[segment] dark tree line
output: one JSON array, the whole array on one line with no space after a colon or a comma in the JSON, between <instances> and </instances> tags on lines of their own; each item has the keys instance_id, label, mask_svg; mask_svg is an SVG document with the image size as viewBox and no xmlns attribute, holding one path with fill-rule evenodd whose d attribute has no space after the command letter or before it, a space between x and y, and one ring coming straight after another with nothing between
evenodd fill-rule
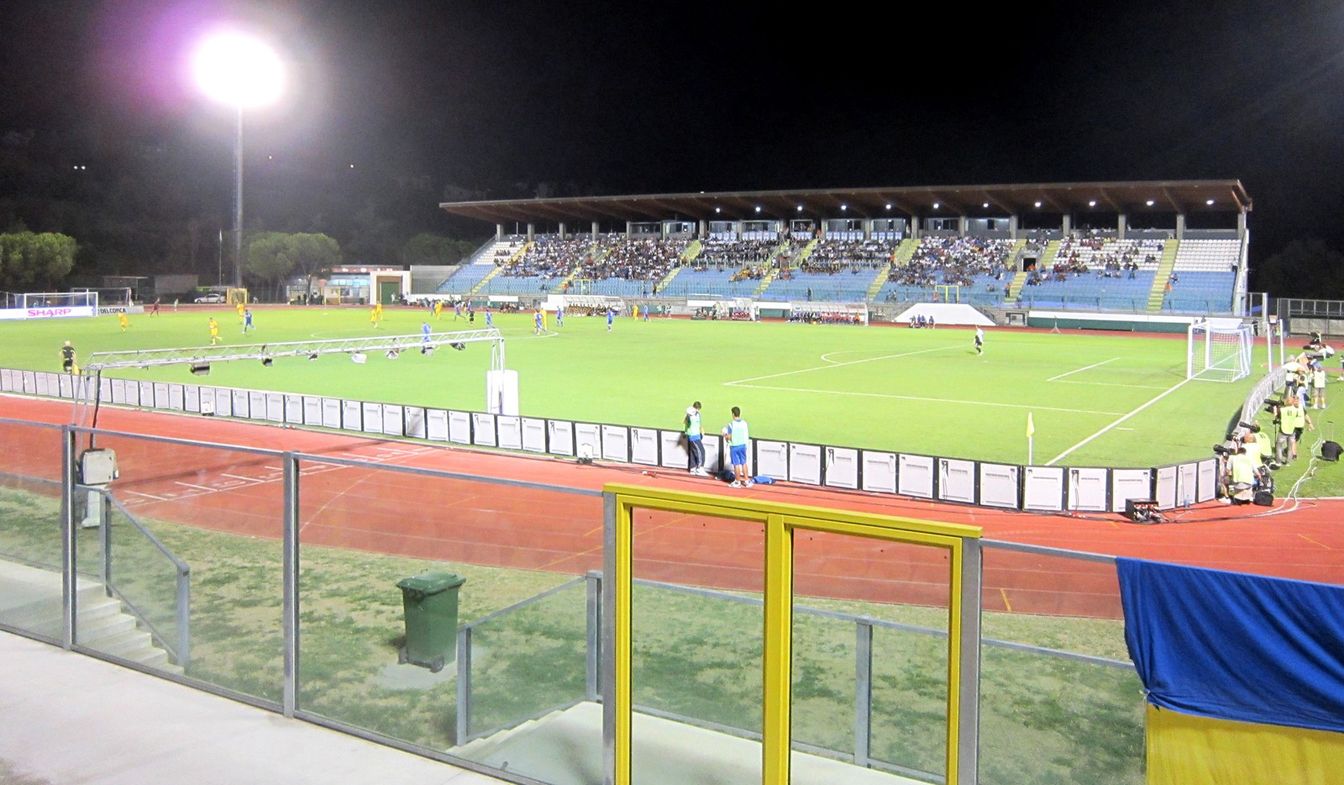
<instances>
[{"instance_id":1,"label":"dark tree line","mask_svg":"<svg viewBox=\"0 0 1344 785\"><path fill-rule=\"evenodd\" d=\"M97 285L99 276L195 273L207 284L233 268L231 151L207 146L183 133L149 141L86 129L75 134L0 129L0 232L58 233L73 239L70 269L51 267L13 286ZM477 248L490 231L480 225L454 226L437 208L443 189L428 178L367 167L356 172L313 160L278 162L258 149L245 162L245 246L269 235L326 236L335 246L324 250L320 268L338 264L453 264ZM274 262L263 275L245 257L244 274L253 285L274 283ZM295 256L297 270L308 276L315 272L310 253Z\"/></svg>"}]
</instances>

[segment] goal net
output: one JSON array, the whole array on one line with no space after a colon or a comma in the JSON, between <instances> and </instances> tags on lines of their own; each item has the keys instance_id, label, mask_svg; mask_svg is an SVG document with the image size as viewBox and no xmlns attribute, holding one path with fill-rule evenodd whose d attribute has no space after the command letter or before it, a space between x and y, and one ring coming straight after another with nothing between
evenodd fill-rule
<instances>
[{"instance_id":1,"label":"goal net","mask_svg":"<svg viewBox=\"0 0 1344 785\"><path fill-rule=\"evenodd\" d=\"M1253 334L1251 325L1245 324L1229 327L1214 326L1206 322L1195 322L1188 329L1187 354L1187 378L1192 379L1223 382L1233 382L1250 375Z\"/></svg>"}]
</instances>

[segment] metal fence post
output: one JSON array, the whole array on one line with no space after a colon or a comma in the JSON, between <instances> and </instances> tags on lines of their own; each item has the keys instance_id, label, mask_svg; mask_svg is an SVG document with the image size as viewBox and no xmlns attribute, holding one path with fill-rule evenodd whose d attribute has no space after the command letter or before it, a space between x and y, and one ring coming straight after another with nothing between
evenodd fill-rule
<instances>
[{"instance_id":1,"label":"metal fence post","mask_svg":"<svg viewBox=\"0 0 1344 785\"><path fill-rule=\"evenodd\" d=\"M67 650L72 649L75 642L77 574L76 570L77 560L74 513L74 490L76 481L75 464L75 447L76 435L72 428L65 426L62 430L61 522L62 540L62 647Z\"/></svg>"},{"instance_id":2,"label":"metal fence post","mask_svg":"<svg viewBox=\"0 0 1344 785\"><path fill-rule=\"evenodd\" d=\"M855 699L854 732L854 765L868 767L871 732L872 705L871 700L872 653L873 629L871 624L863 620L856 620Z\"/></svg>"},{"instance_id":3,"label":"metal fence post","mask_svg":"<svg viewBox=\"0 0 1344 785\"><path fill-rule=\"evenodd\" d=\"M299 641L299 608L298 583L299 555L298 551L299 489L299 476L297 460L292 453L287 452L282 456L284 493L282 560L283 587L282 620L284 647L282 711L286 717L293 717L297 705Z\"/></svg>"},{"instance_id":4,"label":"metal fence post","mask_svg":"<svg viewBox=\"0 0 1344 785\"><path fill-rule=\"evenodd\" d=\"M177 663L184 671L189 667L190 661L190 573L189 569L179 571L177 579L176 604L176 617L178 637L177 644Z\"/></svg>"},{"instance_id":5,"label":"metal fence post","mask_svg":"<svg viewBox=\"0 0 1344 785\"><path fill-rule=\"evenodd\" d=\"M602 573L598 571L589 571L586 576L586 670L585 693L588 701L597 701L601 690L599 668L601 645L601 615Z\"/></svg>"},{"instance_id":6,"label":"metal fence post","mask_svg":"<svg viewBox=\"0 0 1344 785\"><path fill-rule=\"evenodd\" d=\"M109 597L113 596L112 585L112 538L111 515L112 508L110 496L107 492L98 493L98 503L101 508L99 519L99 532L102 551L102 579L105 595ZM90 492L90 499L94 494Z\"/></svg>"},{"instance_id":7,"label":"metal fence post","mask_svg":"<svg viewBox=\"0 0 1344 785\"><path fill-rule=\"evenodd\" d=\"M958 782L948 785L976 785L978 781L981 635L982 595L982 549L980 539L967 538L963 541L961 594L962 606L959 725L956 730L958 737Z\"/></svg>"},{"instance_id":8,"label":"metal fence post","mask_svg":"<svg viewBox=\"0 0 1344 785\"><path fill-rule=\"evenodd\" d=\"M472 627L464 625L458 629L456 659L457 659L456 696L455 746L459 746L469 740L471 707L471 669Z\"/></svg>"}]
</instances>

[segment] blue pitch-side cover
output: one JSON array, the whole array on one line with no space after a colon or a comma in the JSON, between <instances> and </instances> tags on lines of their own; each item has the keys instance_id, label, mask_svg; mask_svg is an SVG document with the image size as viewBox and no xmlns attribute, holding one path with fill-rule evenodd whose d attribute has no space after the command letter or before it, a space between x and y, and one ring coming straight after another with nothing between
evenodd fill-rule
<instances>
[{"instance_id":1,"label":"blue pitch-side cover","mask_svg":"<svg viewBox=\"0 0 1344 785\"><path fill-rule=\"evenodd\" d=\"M1128 559L1116 560L1125 618L1125 635L1129 652L1152 702L1155 706L1212 718L1344 732L1344 587Z\"/></svg>"}]
</instances>

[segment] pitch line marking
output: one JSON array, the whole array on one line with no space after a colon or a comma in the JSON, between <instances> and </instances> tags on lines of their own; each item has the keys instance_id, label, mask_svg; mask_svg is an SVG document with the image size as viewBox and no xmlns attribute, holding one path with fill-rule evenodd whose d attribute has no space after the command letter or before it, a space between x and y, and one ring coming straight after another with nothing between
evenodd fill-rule
<instances>
[{"instance_id":1,"label":"pitch line marking","mask_svg":"<svg viewBox=\"0 0 1344 785\"><path fill-rule=\"evenodd\" d=\"M1140 385L1110 382L1094 382L1071 380L1057 380L1055 383L1118 387L1136 389L1163 390L1167 388L1157 385Z\"/></svg>"},{"instance_id":2,"label":"pitch line marking","mask_svg":"<svg viewBox=\"0 0 1344 785\"><path fill-rule=\"evenodd\" d=\"M950 399L882 393L771 386L735 383L733 386L751 389L792 392L886 398L902 400L1017 409L1110 416L1115 416L1121 413L1115 412L1041 406L1032 404L1018 404Z\"/></svg>"},{"instance_id":3,"label":"pitch line marking","mask_svg":"<svg viewBox=\"0 0 1344 785\"><path fill-rule=\"evenodd\" d=\"M217 489L204 486L178 481L173 481L178 485L186 487L195 490L207 492L213 492Z\"/></svg>"},{"instance_id":4,"label":"pitch line marking","mask_svg":"<svg viewBox=\"0 0 1344 785\"><path fill-rule=\"evenodd\" d=\"M1119 359L1119 357L1114 357L1109 359L1051 377L1044 381L1051 382L1060 380L1065 377L1101 366Z\"/></svg>"},{"instance_id":5,"label":"pitch line marking","mask_svg":"<svg viewBox=\"0 0 1344 785\"><path fill-rule=\"evenodd\" d=\"M1108 432L1167 396L1191 380L1187 377L1119 418L1095 433L1056 456L1044 465L1051 466L1092 441Z\"/></svg>"},{"instance_id":6,"label":"pitch line marking","mask_svg":"<svg viewBox=\"0 0 1344 785\"><path fill-rule=\"evenodd\" d=\"M842 362L831 362L825 365L777 373L731 381L723 382L723 386L730 386L745 385L743 383L804 373L819 370L835 368L887 359L891 359L939 351L946 351L956 347L946 346L908 352L886 355L858 360Z\"/></svg>"},{"instance_id":7,"label":"pitch line marking","mask_svg":"<svg viewBox=\"0 0 1344 785\"><path fill-rule=\"evenodd\" d=\"M155 501L167 501L170 500L164 497L132 490L127 490L126 493L132 494Z\"/></svg>"}]
</instances>

